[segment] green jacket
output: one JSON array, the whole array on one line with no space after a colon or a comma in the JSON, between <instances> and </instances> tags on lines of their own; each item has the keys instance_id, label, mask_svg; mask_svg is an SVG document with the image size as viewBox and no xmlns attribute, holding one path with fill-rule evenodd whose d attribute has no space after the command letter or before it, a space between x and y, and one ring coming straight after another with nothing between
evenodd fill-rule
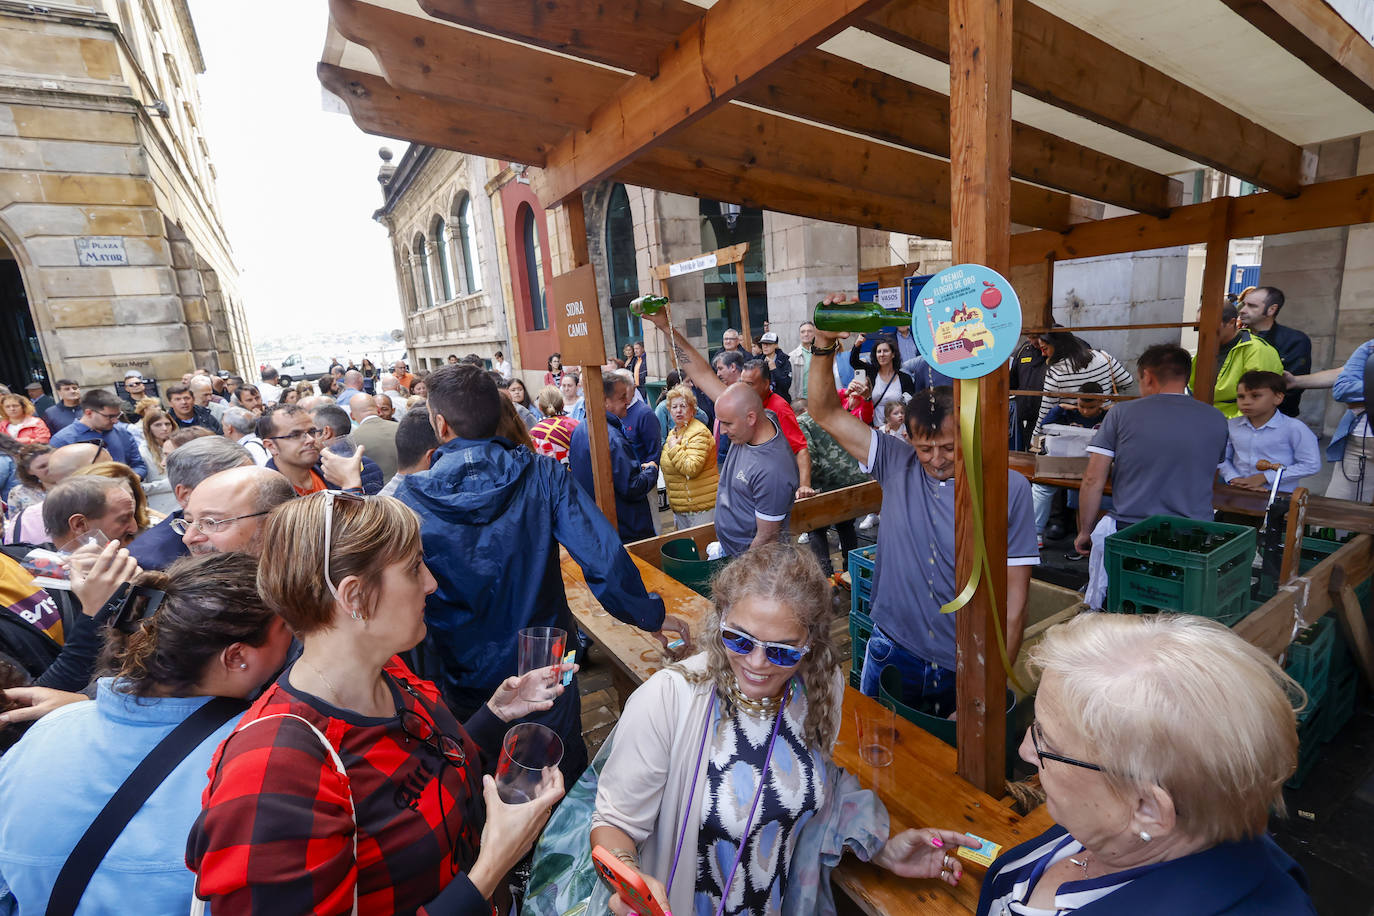
<instances>
[{"instance_id":1,"label":"green jacket","mask_svg":"<svg viewBox=\"0 0 1374 916\"><path fill-rule=\"evenodd\" d=\"M1282 362L1276 349L1263 339L1243 328L1219 368L1214 393L1213 405L1229 419L1240 415L1236 399L1236 390L1239 379L1247 372L1256 370L1269 371L1282 375L1284 370ZM1189 387L1195 389L1196 359Z\"/></svg>"}]
</instances>

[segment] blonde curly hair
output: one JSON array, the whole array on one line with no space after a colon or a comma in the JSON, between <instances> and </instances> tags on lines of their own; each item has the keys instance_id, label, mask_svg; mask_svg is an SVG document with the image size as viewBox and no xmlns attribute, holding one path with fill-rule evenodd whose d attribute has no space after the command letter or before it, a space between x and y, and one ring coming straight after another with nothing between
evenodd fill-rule
<instances>
[{"instance_id":1,"label":"blonde curly hair","mask_svg":"<svg viewBox=\"0 0 1374 916\"><path fill-rule=\"evenodd\" d=\"M808 698L808 712L804 727L806 742L829 755L838 736L842 697L835 694L834 687L840 664L831 636L831 586L811 554L792 545L776 542L755 547L733 560L713 578L711 585L714 605L700 636L706 643L707 666L704 672L691 672L680 666L673 666L692 683L712 682L726 715L735 714L730 689L735 679L726 651L718 635L720 624L733 606L746 597L765 598L790 609L798 623L806 629L809 649L795 670Z\"/></svg>"}]
</instances>

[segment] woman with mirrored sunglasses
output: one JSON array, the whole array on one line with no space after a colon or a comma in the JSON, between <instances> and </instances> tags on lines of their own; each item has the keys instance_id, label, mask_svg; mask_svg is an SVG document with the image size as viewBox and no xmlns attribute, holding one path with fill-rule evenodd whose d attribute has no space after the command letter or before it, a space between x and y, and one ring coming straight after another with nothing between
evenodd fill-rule
<instances>
[{"instance_id":1,"label":"woman with mirrored sunglasses","mask_svg":"<svg viewBox=\"0 0 1374 916\"><path fill-rule=\"evenodd\" d=\"M888 815L876 796L835 765L831 756L839 729L844 679L831 639L831 589L810 551L775 543L754 548L731 562L712 583L714 609L702 632L710 635L705 651L654 675L629 698L621 718L591 772L599 769L589 838L640 874L656 898L676 914L805 914L834 911L822 860L835 861L847 847L898 874L957 882L962 871L952 852L967 837L951 831L908 831L889 840ZM585 813L576 825L575 805L585 788L581 781L548 828L538 850L526 913L562 913L572 902L544 892L543 853L589 848ZM587 910L626 916L630 908L604 888L596 889ZM937 834L944 847L931 844Z\"/></svg>"},{"instance_id":2,"label":"woman with mirrored sunglasses","mask_svg":"<svg viewBox=\"0 0 1374 916\"><path fill-rule=\"evenodd\" d=\"M285 619L303 645L301 654L251 708L214 760L201 814L188 842L187 861L197 873L197 893L217 916L254 913L465 914L485 916L510 909L503 878L529 849L563 790L556 767L547 774L538 797L522 806L501 803L490 777L509 721L549 707L562 687L549 688L538 702L519 699L521 678L509 678L471 719L460 726L432 684L414 675L398 657L422 641L426 596L437 587L423 560L418 517L397 499L326 491L280 505L266 521L257 585L264 601Z\"/></svg>"}]
</instances>

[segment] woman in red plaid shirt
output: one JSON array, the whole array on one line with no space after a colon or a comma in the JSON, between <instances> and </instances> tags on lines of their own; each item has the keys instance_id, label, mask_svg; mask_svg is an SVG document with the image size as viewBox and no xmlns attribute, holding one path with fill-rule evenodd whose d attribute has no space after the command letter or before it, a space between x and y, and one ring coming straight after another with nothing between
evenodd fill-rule
<instances>
[{"instance_id":1,"label":"woman in red plaid shirt","mask_svg":"<svg viewBox=\"0 0 1374 916\"><path fill-rule=\"evenodd\" d=\"M267 521L257 585L264 601L284 618L304 645L302 655L260 698L216 754L200 817L189 836L187 862L197 874L197 893L217 916L229 914L491 914L508 907L502 879L532 845L564 787L554 767L537 798L522 806L500 802L490 775L508 722L552 705L554 690L541 702L519 700L520 679L510 678L468 722L460 726L430 683L417 678L396 656L418 644L425 633L424 599L437 585L423 562L419 523L413 512L395 499L325 491L280 506Z\"/></svg>"}]
</instances>

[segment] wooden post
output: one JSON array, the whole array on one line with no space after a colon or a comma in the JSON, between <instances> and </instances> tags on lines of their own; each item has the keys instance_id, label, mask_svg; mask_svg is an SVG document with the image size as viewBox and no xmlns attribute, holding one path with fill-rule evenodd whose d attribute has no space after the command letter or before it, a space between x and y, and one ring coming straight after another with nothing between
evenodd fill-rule
<instances>
[{"instance_id":1,"label":"wooden post","mask_svg":"<svg viewBox=\"0 0 1374 916\"><path fill-rule=\"evenodd\" d=\"M618 523L609 450L609 439L604 402L602 369L600 365L584 365L582 380L586 410L586 418L596 503L614 527ZM583 202L580 191L566 199L562 205L566 213L570 239L572 267L580 267L590 263ZM600 321L599 309L594 320Z\"/></svg>"},{"instance_id":2,"label":"wooden post","mask_svg":"<svg viewBox=\"0 0 1374 916\"><path fill-rule=\"evenodd\" d=\"M1010 163L1012 35L1012 0L950 0L951 153L953 250L955 263L980 263L1006 275L1010 272ZM993 629L993 614L999 615L1004 633L1006 616L1008 371L1005 365L977 382L981 407L984 548L990 560L991 576L982 579L971 601L957 613L958 772L965 780L994 796L1000 795L1005 781L1005 704L1006 676ZM956 456L956 583L967 582L975 556L969 484L961 455Z\"/></svg>"},{"instance_id":3,"label":"wooden post","mask_svg":"<svg viewBox=\"0 0 1374 916\"><path fill-rule=\"evenodd\" d=\"M1218 365L1219 332L1221 311L1226 290L1229 264L1229 244L1231 232L1231 209L1234 198L1225 197L1213 199L1209 220L1198 327L1198 349L1195 359L1193 394L1195 398L1205 403L1213 404Z\"/></svg>"},{"instance_id":4,"label":"wooden post","mask_svg":"<svg viewBox=\"0 0 1374 916\"><path fill-rule=\"evenodd\" d=\"M741 323L741 346L746 354L746 359L751 358L753 341L751 329L746 284L744 262L742 258L735 265L738 295L740 303Z\"/></svg>"}]
</instances>

